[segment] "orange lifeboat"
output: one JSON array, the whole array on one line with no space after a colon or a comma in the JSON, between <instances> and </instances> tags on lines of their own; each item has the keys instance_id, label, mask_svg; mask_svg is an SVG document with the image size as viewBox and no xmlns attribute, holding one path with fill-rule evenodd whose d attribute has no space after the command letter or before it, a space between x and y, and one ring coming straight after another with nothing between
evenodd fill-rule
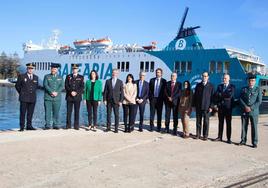
<instances>
[{"instance_id":1,"label":"orange lifeboat","mask_svg":"<svg viewBox=\"0 0 268 188\"><path fill-rule=\"evenodd\" d=\"M152 42L151 45L146 46L142 46L143 48L143 49L147 50L151 50L156 49L156 46L157 42Z\"/></svg>"},{"instance_id":2,"label":"orange lifeboat","mask_svg":"<svg viewBox=\"0 0 268 188\"><path fill-rule=\"evenodd\" d=\"M80 48L87 47L91 45L91 41L89 40L77 40L74 42L74 46L77 48Z\"/></svg>"}]
</instances>

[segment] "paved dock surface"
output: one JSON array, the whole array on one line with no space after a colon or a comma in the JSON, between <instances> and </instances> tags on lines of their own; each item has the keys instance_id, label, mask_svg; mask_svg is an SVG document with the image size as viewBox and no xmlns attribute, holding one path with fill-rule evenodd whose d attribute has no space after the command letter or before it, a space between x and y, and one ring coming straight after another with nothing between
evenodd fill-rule
<instances>
[{"instance_id":1,"label":"paved dock surface","mask_svg":"<svg viewBox=\"0 0 268 188\"><path fill-rule=\"evenodd\" d=\"M137 131L130 133L119 132L118 134L111 132L106 133L101 130L95 132L82 129L78 131L72 130L43 130L19 132L15 131L0 131L0 187L71 187L127 187L150 188L155 187L159 188L194 187L268 187L268 116L261 116L259 123L259 144L257 149L251 148L250 128L248 138L248 146L237 146L240 140L241 123L238 117L233 119L233 130L232 141L235 143L230 145L224 142L220 142L196 140L191 138L187 139L162 133L145 131L141 133ZM217 138L217 119L212 117L209 138ZM191 132L195 133L194 118L191 122Z\"/></svg>"}]
</instances>

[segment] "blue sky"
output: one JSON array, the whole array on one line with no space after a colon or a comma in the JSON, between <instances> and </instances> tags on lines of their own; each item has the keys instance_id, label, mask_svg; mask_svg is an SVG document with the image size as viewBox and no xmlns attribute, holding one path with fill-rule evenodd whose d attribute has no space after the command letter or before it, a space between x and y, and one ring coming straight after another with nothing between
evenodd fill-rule
<instances>
[{"instance_id":1,"label":"blue sky","mask_svg":"<svg viewBox=\"0 0 268 188\"><path fill-rule=\"evenodd\" d=\"M190 8L185 26L193 26L200 25L201 27L197 32L205 48L218 47L222 47L226 45L247 50L254 49L255 53L261 56L266 64L268 63L267 39L268 35L268 1L266 0L203 0L142 0L113 0L108 1L94 0L70 0L58 1L48 0L44 1L22 0L10 0L1 3L0 19L1 23L0 32L0 51L4 51L8 53L18 52L21 57L23 56L22 43L31 39L34 43L39 43L50 36L53 29L58 29L62 32L60 38L60 43L71 45L73 41L77 39L96 38L108 36L112 39L115 44L137 43L141 45L149 44L152 41L157 41L159 47L164 47L170 40L174 38L179 26L182 14L186 6Z\"/></svg>"}]
</instances>

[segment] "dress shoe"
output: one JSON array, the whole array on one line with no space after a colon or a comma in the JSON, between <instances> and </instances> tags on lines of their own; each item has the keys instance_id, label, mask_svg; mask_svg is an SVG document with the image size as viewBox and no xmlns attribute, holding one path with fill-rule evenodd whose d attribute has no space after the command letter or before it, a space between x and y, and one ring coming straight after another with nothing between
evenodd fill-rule
<instances>
[{"instance_id":1,"label":"dress shoe","mask_svg":"<svg viewBox=\"0 0 268 188\"><path fill-rule=\"evenodd\" d=\"M206 137L205 137L201 140L206 141L209 139Z\"/></svg>"},{"instance_id":2,"label":"dress shoe","mask_svg":"<svg viewBox=\"0 0 268 188\"><path fill-rule=\"evenodd\" d=\"M114 133L118 133L118 130L115 130Z\"/></svg>"},{"instance_id":3,"label":"dress shoe","mask_svg":"<svg viewBox=\"0 0 268 188\"><path fill-rule=\"evenodd\" d=\"M253 148L257 148L257 144L253 144L252 148L253 146Z\"/></svg>"},{"instance_id":4,"label":"dress shoe","mask_svg":"<svg viewBox=\"0 0 268 188\"><path fill-rule=\"evenodd\" d=\"M49 126L45 126L44 129L45 130L49 130L51 128Z\"/></svg>"},{"instance_id":5,"label":"dress shoe","mask_svg":"<svg viewBox=\"0 0 268 188\"><path fill-rule=\"evenodd\" d=\"M24 131L24 128L20 128L19 131L22 132Z\"/></svg>"},{"instance_id":6,"label":"dress shoe","mask_svg":"<svg viewBox=\"0 0 268 188\"><path fill-rule=\"evenodd\" d=\"M108 132L112 130L110 129L108 129L108 128L104 130L104 132Z\"/></svg>"},{"instance_id":7,"label":"dress shoe","mask_svg":"<svg viewBox=\"0 0 268 188\"><path fill-rule=\"evenodd\" d=\"M246 145L246 143L242 141L237 145L241 146Z\"/></svg>"},{"instance_id":8,"label":"dress shoe","mask_svg":"<svg viewBox=\"0 0 268 188\"><path fill-rule=\"evenodd\" d=\"M214 141L218 141L222 142L222 138L218 137L215 139L214 140Z\"/></svg>"},{"instance_id":9,"label":"dress shoe","mask_svg":"<svg viewBox=\"0 0 268 188\"><path fill-rule=\"evenodd\" d=\"M53 126L53 129L58 130L59 130L59 127L55 126Z\"/></svg>"},{"instance_id":10,"label":"dress shoe","mask_svg":"<svg viewBox=\"0 0 268 188\"><path fill-rule=\"evenodd\" d=\"M228 145L229 144L232 144L232 141L231 140L227 140Z\"/></svg>"},{"instance_id":11,"label":"dress shoe","mask_svg":"<svg viewBox=\"0 0 268 188\"><path fill-rule=\"evenodd\" d=\"M76 127L73 129L78 130L80 129Z\"/></svg>"},{"instance_id":12,"label":"dress shoe","mask_svg":"<svg viewBox=\"0 0 268 188\"><path fill-rule=\"evenodd\" d=\"M143 129L141 128L139 128L139 132L143 132Z\"/></svg>"},{"instance_id":13,"label":"dress shoe","mask_svg":"<svg viewBox=\"0 0 268 188\"><path fill-rule=\"evenodd\" d=\"M31 126L29 126L25 128L27 129L25 130L37 130L33 127Z\"/></svg>"}]
</instances>

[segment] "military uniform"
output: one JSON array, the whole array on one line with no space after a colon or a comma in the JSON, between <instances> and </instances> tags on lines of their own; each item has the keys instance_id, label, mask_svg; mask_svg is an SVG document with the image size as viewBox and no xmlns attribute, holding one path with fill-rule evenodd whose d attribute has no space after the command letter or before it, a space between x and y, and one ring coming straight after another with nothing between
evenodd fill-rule
<instances>
[{"instance_id":1,"label":"military uniform","mask_svg":"<svg viewBox=\"0 0 268 188\"><path fill-rule=\"evenodd\" d=\"M26 73L19 75L19 76L15 86L16 89L19 94L20 108L20 131L23 131L25 126L25 116L27 112L27 124L26 129L29 130L34 130L36 129L32 127L32 119L34 111L36 100L36 91L38 87L38 76L31 74ZM25 65L29 68L33 68L35 67L33 64L29 63Z\"/></svg>"},{"instance_id":2,"label":"military uniform","mask_svg":"<svg viewBox=\"0 0 268 188\"><path fill-rule=\"evenodd\" d=\"M66 77L65 82L66 97L67 105L67 118L66 127L67 129L71 128L71 116L73 108L74 106L74 128L78 130L79 128L79 117L80 105L82 98L84 87L84 77L81 75L77 74L76 76L72 74L70 74ZM78 93L77 94L76 96L72 96L71 94L73 91ZM72 65L73 68L77 66L78 67L75 63L74 65Z\"/></svg>"},{"instance_id":3,"label":"military uniform","mask_svg":"<svg viewBox=\"0 0 268 188\"><path fill-rule=\"evenodd\" d=\"M59 112L61 104L61 92L64 86L63 78L59 75L55 74L56 75L51 74L47 74L44 78L43 84L44 88L44 98L45 114L45 118L46 124L44 128L49 129L52 125L54 129L58 129L58 127L60 124L59 116ZM57 68L60 66L57 64L53 64L52 63L51 68ZM53 96L52 92L57 92L57 96Z\"/></svg>"},{"instance_id":4,"label":"military uniform","mask_svg":"<svg viewBox=\"0 0 268 188\"><path fill-rule=\"evenodd\" d=\"M247 138L247 133L249 121L250 121L251 125L251 134L253 147L257 147L258 139L258 132L257 128L259 111L259 107L262 101L262 97L261 90L258 86L253 86L255 87L251 88L249 86L242 88L242 89L240 97L240 104L242 112L241 118L242 120L242 130L240 146L246 144ZM246 107L250 107L251 112L246 112Z\"/></svg>"}]
</instances>

